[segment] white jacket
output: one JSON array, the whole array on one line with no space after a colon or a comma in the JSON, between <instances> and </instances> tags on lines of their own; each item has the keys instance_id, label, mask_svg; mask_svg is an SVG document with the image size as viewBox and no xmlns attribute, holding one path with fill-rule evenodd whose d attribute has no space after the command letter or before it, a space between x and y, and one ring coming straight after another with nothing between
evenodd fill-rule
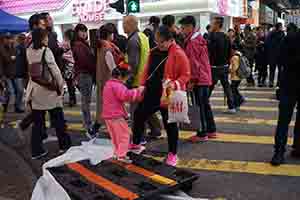
<instances>
[{"instance_id":1,"label":"white jacket","mask_svg":"<svg viewBox=\"0 0 300 200\"><path fill-rule=\"evenodd\" d=\"M64 81L61 72L56 63L55 60L54 56L52 52L48 47L45 54L45 59L60 89L62 95L58 96L56 91L52 91L34 82L30 79L26 90L26 94L25 101L27 102L31 101L33 110L50 110L59 107L63 107L63 91ZM27 50L27 56L28 64L36 63L41 62L43 52L45 48L44 46L42 49L37 50L30 47Z\"/></svg>"}]
</instances>

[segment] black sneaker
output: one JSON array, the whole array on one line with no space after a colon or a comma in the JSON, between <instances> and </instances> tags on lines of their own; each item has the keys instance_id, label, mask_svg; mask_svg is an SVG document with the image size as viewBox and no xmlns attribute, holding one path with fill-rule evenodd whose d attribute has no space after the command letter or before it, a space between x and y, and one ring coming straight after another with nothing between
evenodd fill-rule
<instances>
[{"instance_id":1,"label":"black sneaker","mask_svg":"<svg viewBox=\"0 0 300 200\"><path fill-rule=\"evenodd\" d=\"M275 153L271 161L271 165L276 166L280 166L280 165L285 163L285 161L284 154L282 153Z\"/></svg>"},{"instance_id":2,"label":"black sneaker","mask_svg":"<svg viewBox=\"0 0 300 200\"><path fill-rule=\"evenodd\" d=\"M43 153L37 155L33 155L32 158L32 160L37 160L42 158L46 156L49 152L48 151L44 151Z\"/></svg>"},{"instance_id":3,"label":"black sneaker","mask_svg":"<svg viewBox=\"0 0 300 200\"><path fill-rule=\"evenodd\" d=\"M300 151L298 151L294 149L293 149L290 154L291 157L293 158L300 159Z\"/></svg>"}]
</instances>

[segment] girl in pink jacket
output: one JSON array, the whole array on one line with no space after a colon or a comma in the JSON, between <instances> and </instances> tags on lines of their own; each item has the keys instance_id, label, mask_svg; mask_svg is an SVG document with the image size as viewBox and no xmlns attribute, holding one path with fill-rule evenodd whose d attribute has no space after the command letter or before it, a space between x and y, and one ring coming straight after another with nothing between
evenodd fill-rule
<instances>
[{"instance_id":1,"label":"girl in pink jacket","mask_svg":"<svg viewBox=\"0 0 300 200\"><path fill-rule=\"evenodd\" d=\"M128 77L129 70L129 66L126 64L121 64L113 70L112 73L112 78L105 85L103 91L103 106L102 117L104 120L111 138L114 149L114 154L116 159L130 164L131 160L127 157L127 153L129 149L130 136L129 132L130 130L127 123L126 118L129 116L125 108L125 102L135 102L141 100L144 89L144 87L140 87L136 89L129 90L124 84Z\"/></svg>"}]
</instances>

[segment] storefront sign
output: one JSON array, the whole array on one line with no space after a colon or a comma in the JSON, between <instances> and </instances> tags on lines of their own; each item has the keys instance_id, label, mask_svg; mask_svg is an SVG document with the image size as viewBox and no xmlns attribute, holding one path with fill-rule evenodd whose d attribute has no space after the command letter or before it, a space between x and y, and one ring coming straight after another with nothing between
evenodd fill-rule
<instances>
[{"instance_id":1,"label":"storefront sign","mask_svg":"<svg viewBox=\"0 0 300 200\"><path fill-rule=\"evenodd\" d=\"M105 11L109 3L109 0L73 0L73 7L72 14L73 16L77 16L79 17L81 22L98 22L104 19L104 17Z\"/></svg>"},{"instance_id":2,"label":"storefront sign","mask_svg":"<svg viewBox=\"0 0 300 200\"><path fill-rule=\"evenodd\" d=\"M217 3L218 11L220 15L228 15L229 6L228 4L228 0L218 0Z\"/></svg>"}]
</instances>

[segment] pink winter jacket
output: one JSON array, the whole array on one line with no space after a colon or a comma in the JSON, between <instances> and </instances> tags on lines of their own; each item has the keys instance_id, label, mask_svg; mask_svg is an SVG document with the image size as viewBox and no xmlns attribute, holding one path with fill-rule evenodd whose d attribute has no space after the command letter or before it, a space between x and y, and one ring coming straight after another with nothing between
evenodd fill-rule
<instances>
[{"instance_id":1,"label":"pink winter jacket","mask_svg":"<svg viewBox=\"0 0 300 200\"><path fill-rule=\"evenodd\" d=\"M122 81L115 79L109 79L111 80L107 81L104 87L103 92L103 103L102 118L105 119L115 119L124 118L128 117L128 114L125 108L124 102L135 102L141 100L143 91L139 89L134 89L130 90L124 85Z\"/></svg>"},{"instance_id":2,"label":"pink winter jacket","mask_svg":"<svg viewBox=\"0 0 300 200\"><path fill-rule=\"evenodd\" d=\"M185 40L185 50L186 54L189 59L191 66L191 80L194 84L204 86L208 86L212 85L212 77L211 66L209 60L208 50L207 45L207 41L202 37L200 32L194 31L196 32L191 33L189 37Z\"/></svg>"}]
</instances>

